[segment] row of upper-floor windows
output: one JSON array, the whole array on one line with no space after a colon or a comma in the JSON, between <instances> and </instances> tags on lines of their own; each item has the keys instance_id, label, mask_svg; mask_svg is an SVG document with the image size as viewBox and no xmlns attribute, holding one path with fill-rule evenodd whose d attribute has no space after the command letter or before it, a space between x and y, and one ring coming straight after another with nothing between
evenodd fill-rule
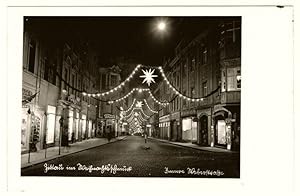
<instances>
[{"instance_id":1,"label":"row of upper-floor windows","mask_svg":"<svg viewBox=\"0 0 300 196\"><path fill-rule=\"evenodd\" d=\"M119 80L120 76L117 74L107 73L104 73L100 74L98 81L102 91L109 90L109 89L117 86L120 82Z\"/></svg>"},{"instance_id":2,"label":"row of upper-floor windows","mask_svg":"<svg viewBox=\"0 0 300 196\"><path fill-rule=\"evenodd\" d=\"M55 59L50 59L45 56L40 60L37 59L37 50L38 48L35 40L31 39L29 43L28 58L26 67L28 71L32 73L37 75L43 79L53 84L54 85L59 86L60 81L62 84L62 89L67 90L67 92L81 98L85 101L89 100L86 98L81 96L81 93L78 92L82 90L89 91L95 88L95 86L92 82L87 80L88 79L83 80L81 75L73 71L69 68L64 68L63 73L58 73L60 72ZM62 81L59 79L62 78Z\"/></svg>"}]
</instances>

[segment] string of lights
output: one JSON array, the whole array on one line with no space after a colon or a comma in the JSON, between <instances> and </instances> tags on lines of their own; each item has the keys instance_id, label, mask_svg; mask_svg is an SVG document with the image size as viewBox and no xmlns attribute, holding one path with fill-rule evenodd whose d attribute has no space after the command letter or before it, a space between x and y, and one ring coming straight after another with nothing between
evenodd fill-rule
<instances>
[{"instance_id":1,"label":"string of lights","mask_svg":"<svg viewBox=\"0 0 300 196\"><path fill-rule=\"evenodd\" d=\"M186 96L181 93L170 83L165 75L163 70L162 67L157 68L159 69L164 80L166 82L170 89L172 89L175 94L177 95L181 98L185 99L185 100L194 102L197 101L197 102L199 101L203 101L204 99L204 97L198 98L193 98Z\"/></svg>"},{"instance_id":2,"label":"string of lights","mask_svg":"<svg viewBox=\"0 0 300 196\"><path fill-rule=\"evenodd\" d=\"M65 80L63 78L56 70L55 75L58 76L61 81L64 82L65 85L77 92L82 93L83 93L83 91L79 89L74 87L71 85ZM99 101L102 102L107 102L107 101L99 99L100 98L95 98L95 96L91 97L94 98L94 99ZM91 96L90 94L89 98Z\"/></svg>"},{"instance_id":3,"label":"string of lights","mask_svg":"<svg viewBox=\"0 0 300 196\"><path fill-rule=\"evenodd\" d=\"M158 113L158 111L152 110L148 104L145 98L144 101L149 110L153 113Z\"/></svg>"},{"instance_id":4,"label":"string of lights","mask_svg":"<svg viewBox=\"0 0 300 196\"><path fill-rule=\"evenodd\" d=\"M147 119L143 118L141 114L139 112L135 112L134 116L135 118L139 118L139 120L143 121L147 121Z\"/></svg>"},{"instance_id":5,"label":"string of lights","mask_svg":"<svg viewBox=\"0 0 300 196\"><path fill-rule=\"evenodd\" d=\"M137 107L133 108L129 114L123 117L124 118L128 119L129 118L132 116L133 112L133 111L138 110L140 110L145 117L148 118L151 116L146 115L144 112L142 108L135 108ZM138 113L136 111L135 116L138 116L136 114ZM145 119L144 117L143 119Z\"/></svg>"},{"instance_id":6,"label":"string of lights","mask_svg":"<svg viewBox=\"0 0 300 196\"><path fill-rule=\"evenodd\" d=\"M132 115L127 119L127 121L131 121L135 118L137 117Z\"/></svg>"},{"instance_id":7,"label":"string of lights","mask_svg":"<svg viewBox=\"0 0 300 196\"><path fill-rule=\"evenodd\" d=\"M136 99L133 99L133 101L131 105L128 109L124 111L126 113L130 111L133 107L136 101Z\"/></svg>"},{"instance_id":8,"label":"string of lights","mask_svg":"<svg viewBox=\"0 0 300 196\"><path fill-rule=\"evenodd\" d=\"M140 115L139 114L138 118L143 121L147 121L148 120L144 118Z\"/></svg>"},{"instance_id":9,"label":"string of lights","mask_svg":"<svg viewBox=\"0 0 300 196\"><path fill-rule=\"evenodd\" d=\"M145 91L149 91L149 89L141 88L133 88L131 91L124 96L118 99L108 101L109 104L112 104L116 102L119 102L125 99L135 92L136 91L138 91L140 93Z\"/></svg>"},{"instance_id":10,"label":"string of lights","mask_svg":"<svg viewBox=\"0 0 300 196\"><path fill-rule=\"evenodd\" d=\"M132 115L135 108L133 108L128 115L125 115L124 118L127 118L131 116Z\"/></svg>"},{"instance_id":11,"label":"string of lights","mask_svg":"<svg viewBox=\"0 0 300 196\"><path fill-rule=\"evenodd\" d=\"M134 126L136 128L137 127L141 127L139 123L140 122L134 121L133 121L128 124L132 127Z\"/></svg>"},{"instance_id":12,"label":"string of lights","mask_svg":"<svg viewBox=\"0 0 300 196\"><path fill-rule=\"evenodd\" d=\"M150 116L146 115L143 110L142 108L139 108L144 116L147 118L150 118Z\"/></svg>"},{"instance_id":13,"label":"string of lights","mask_svg":"<svg viewBox=\"0 0 300 196\"><path fill-rule=\"evenodd\" d=\"M151 97L156 103L165 107L166 106L170 103L167 102L161 102L156 99L151 92L150 90L149 93Z\"/></svg>"},{"instance_id":14,"label":"string of lights","mask_svg":"<svg viewBox=\"0 0 300 196\"><path fill-rule=\"evenodd\" d=\"M140 64L138 65L137 65L130 75L125 79L127 80L125 80L115 87L111 89L108 91L100 93L99 92L97 93L93 93L81 92L86 95L95 97L98 96L98 97L102 96L106 96L113 93L118 90L122 88L126 83L130 81L138 70L142 65Z\"/></svg>"}]
</instances>

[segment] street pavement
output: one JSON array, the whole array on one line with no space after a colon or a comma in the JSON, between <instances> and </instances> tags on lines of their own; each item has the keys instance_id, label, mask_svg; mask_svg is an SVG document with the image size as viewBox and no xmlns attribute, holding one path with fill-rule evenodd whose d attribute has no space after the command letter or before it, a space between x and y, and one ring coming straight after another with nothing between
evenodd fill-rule
<instances>
[{"instance_id":1,"label":"street pavement","mask_svg":"<svg viewBox=\"0 0 300 196\"><path fill-rule=\"evenodd\" d=\"M234 178L239 178L240 174L240 162L239 153L213 152L184 147L151 139L145 143L143 138L139 136L128 136L125 139L71 154L28 167L21 169L21 176L89 176L138 177L191 177L212 178L210 177L221 178L225 177Z\"/></svg>"},{"instance_id":2,"label":"street pavement","mask_svg":"<svg viewBox=\"0 0 300 196\"><path fill-rule=\"evenodd\" d=\"M75 153L95 147L99 147L98 146L107 144L108 142L106 138L90 138L92 139L84 140L79 142L68 144L71 146L69 147L61 147L60 152L59 154L59 148L58 146L52 147L45 149L40 150L36 152L27 153L21 155L21 168L23 168L38 164L39 163L44 162L61 157L74 153ZM113 142L118 141L123 139L127 136L120 136L116 138L112 138L110 142Z\"/></svg>"}]
</instances>

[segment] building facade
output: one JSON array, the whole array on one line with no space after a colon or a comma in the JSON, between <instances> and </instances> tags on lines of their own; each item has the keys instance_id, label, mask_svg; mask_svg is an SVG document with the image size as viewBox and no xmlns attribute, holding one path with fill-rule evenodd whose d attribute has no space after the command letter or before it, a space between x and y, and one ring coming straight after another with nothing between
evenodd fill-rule
<instances>
[{"instance_id":1,"label":"building facade","mask_svg":"<svg viewBox=\"0 0 300 196\"><path fill-rule=\"evenodd\" d=\"M85 72L86 62L79 52L66 43L54 43L45 38L42 34L27 27L24 32L23 65L22 104L21 153L39 150L51 146L56 146L62 143L66 143L75 142L94 137L95 133L96 113L97 101L92 98L82 96L80 91L84 90L89 91L97 91L94 87L95 79Z\"/></svg>"},{"instance_id":2,"label":"building facade","mask_svg":"<svg viewBox=\"0 0 300 196\"><path fill-rule=\"evenodd\" d=\"M175 49L175 57L165 62L163 66L164 73L171 85L183 95L191 99L184 99L180 94L176 95L165 81L161 82L156 90L158 99L162 101L167 100L172 102L166 107L162 108L158 115L159 120L158 133L154 136L164 139L175 141L190 142L198 144L202 146L213 146L223 148L238 150L240 143L240 119L241 75L241 21L238 17L217 22L198 35L192 41L182 40ZM193 98L201 98L201 101L197 102L190 101ZM155 122L155 116L149 122Z\"/></svg>"},{"instance_id":3,"label":"building facade","mask_svg":"<svg viewBox=\"0 0 300 196\"><path fill-rule=\"evenodd\" d=\"M125 89L123 87L121 91L117 91L106 96L104 101L99 102L98 124L99 134L102 137L106 137L110 133L112 137L116 137L122 135L123 129L122 124L120 118L121 118L120 113L121 115L121 108L125 108L124 107L123 103L110 103L110 101L120 98L121 95L124 94ZM108 92L115 87L120 84L121 80L120 74L122 70L116 65L109 67L103 67L99 68L99 78L97 84L99 87L101 93Z\"/></svg>"}]
</instances>

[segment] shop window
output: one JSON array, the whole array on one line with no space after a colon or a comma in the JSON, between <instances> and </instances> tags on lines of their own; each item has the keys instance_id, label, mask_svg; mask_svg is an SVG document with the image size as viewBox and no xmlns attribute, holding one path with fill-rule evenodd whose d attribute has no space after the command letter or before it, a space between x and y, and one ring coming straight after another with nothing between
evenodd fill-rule
<instances>
[{"instance_id":1,"label":"shop window","mask_svg":"<svg viewBox=\"0 0 300 196\"><path fill-rule=\"evenodd\" d=\"M55 142L54 141L55 124L55 117L56 111L56 107L48 105L47 108L47 131L46 142L47 144Z\"/></svg>"},{"instance_id":2,"label":"shop window","mask_svg":"<svg viewBox=\"0 0 300 196\"><path fill-rule=\"evenodd\" d=\"M226 125L224 120L218 120L217 123L217 143L220 144L225 145L226 143Z\"/></svg>"},{"instance_id":3,"label":"shop window","mask_svg":"<svg viewBox=\"0 0 300 196\"><path fill-rule=\"evenodd\" d=\"M237 78L236 76L237 82L237 88L240 89L241 87L241 71L239 70L237 70Z\"/></svg>"},{"instance_id":4,"label":"shop window","mask_svg":"<svg viewBox=\"0 0 300 196\"><path fill-rule=\"evenodd\" d=\"M35 59L36 45L34 40L31 40L29 48L29 64L28 68L29 66L28 70L33 73L34 73L35 63Z\"/></svg>"}]
</instances>

